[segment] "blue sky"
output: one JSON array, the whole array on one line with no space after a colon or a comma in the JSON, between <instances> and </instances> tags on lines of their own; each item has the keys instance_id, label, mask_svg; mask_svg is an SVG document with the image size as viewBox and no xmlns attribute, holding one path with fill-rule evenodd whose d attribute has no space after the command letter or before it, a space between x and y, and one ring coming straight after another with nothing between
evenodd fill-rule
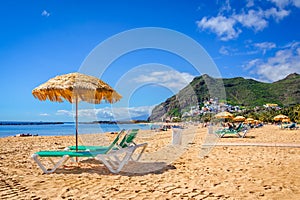
<instances>
[{"instance_id":1,"label":"blue sky","mask_svg":"<svg viewBox=\"0 0 300 200\"><path fill-rule=\"evenodd\" d=\"M12 1L1 2L0 11L1 28L0 35L0 61L1 71L0 88L1 92L0 109L0 120L35 121L73 121L73 106L68 103L41 102L33 97L30 91L40 84L57 75L79 71L87 60L95 48L116 35L133 29L148 27L161 28L174 31L184 35L200 44L211 57L222 77L235 77L240 76L266 82L273 82L283 78L290 73L300 73L300 28L299 24L300 12L300 0L248 0L242 1L198 0L150 1L132 0L116 1L112 0L82 1L41 0L29 1ZM81 121L110 119L114 118L119 119L129 114L132 118L147 115L153 106L163 101L178 91L196 76L202 75L193 65L174 53L156 49L143 48L120 56L107 66L100 61L95 65L106 69L100 78L113 87L126 98L113 105L113 113L109 104L93 105L80 103L80 113ZM130 84L137 86L128 94L128 88ZM175 45L180 49L181 44L179 40ZM110 53L108 49L106 55Z\"/></svg>"}]
</instances>

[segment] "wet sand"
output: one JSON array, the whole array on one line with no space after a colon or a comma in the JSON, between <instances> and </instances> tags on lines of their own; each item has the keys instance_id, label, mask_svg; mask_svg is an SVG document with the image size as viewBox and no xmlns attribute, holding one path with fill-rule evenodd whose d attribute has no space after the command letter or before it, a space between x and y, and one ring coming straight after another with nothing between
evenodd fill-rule
<instances>
[{"instance_id":1,"label":"wet sand","mask_svg":"<svg viewBox=\"0 0 300 200\"><path fill-rule=\"evenodd\" d=\"M269 125L249 131L245 138L238 138L233 135L229 135L224 138L213 140L218 146L213 147L208 154L204 155L201 149L203 143L206 139L207 129L194 125L183 132L183 146L171 146L172 135L170 130L158 132L152 131L140 131L137 143L148 142L148 147L140 163L130 162L120 174L113 174L100 162L92 159L82 160L79 164L69 162L52 174L43 174L34 161L30 157L33 153L40 150L63 149L67 146L76 144L73 136L31 137L14 137L0 138L0 199L267 199L300 199L300 148L296 147L300 144L300 130L282 130L275 126ZM115 135L107 134L103 138L94 135L82 137L81 141L85 144L89 141L103 143L109 143ZM283 146L265 146L257 144L279 144ZM228 143L238 146L228 146ZM249 146L241 146L245 143Z\"/></svg>"}]
</instances>

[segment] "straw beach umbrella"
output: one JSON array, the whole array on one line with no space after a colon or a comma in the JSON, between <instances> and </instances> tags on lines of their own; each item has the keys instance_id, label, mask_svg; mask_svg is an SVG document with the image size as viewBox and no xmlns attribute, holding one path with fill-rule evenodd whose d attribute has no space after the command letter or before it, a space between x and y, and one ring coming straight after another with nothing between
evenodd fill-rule
<instances>
[{"instance_id":1,"label":"straw beach umbrella","mask_svg":"<svg viewBox=\"0 0 300 200\"><path fill-rule=\"evenodd\" d=\"M58 102L63 102L63 98L64 99L71 103L76 103L76 112L75 116L76 122L76 150L78 150L78 103L81 101L98 104L103 100L110 103L113 103L120 100L123 97L107 84L99 79L95 77L82 74L78 73L71 73L63 75L57 76L51 79L32 90L32 93L34 97L42 101L48 100Z\"/></svg>"},{"instance_id":2,"label":"straw beach umbrella","mask_svg":"<svg viewBox=\"0 0 300 200\"><path fill-rule=\"evenodd\" d=\"M284 118L286 119L282 119L282 122L290 122L290 119L288 118Z\"/></svg>"},{"instance_id":3,"label":"straw beach umbrella","mask_svg":"<svg viewBox=\"0 0 300 200\"><path fill-rule=\"evenodd\" d=\"M236 116L233 120L237 122L244 122L246 118L243 116Z\"/></svg>"},{"instance_id":4,"label":"straw beach umbrella","mask_svg":"<svg viewBox=\"0 0 300 200\"><path fill-rule=\"evenodd\" d=\"M250 124L254 122L254 119L252 118L248 118L244 121L249 124Z\"/></svg>"},{"instance_id":5,"label":"straw beach umbrella","mask_svg":"<svg viewBox=\"0 0 300 200\"><path fill-rule=\"evenodd\" d=\"M221 112L215 115L216 118L225 119L229 119L233 118L233 114L232 114L228 112L224 112L226 111L222 112Z\"/></svg>"},{"instance_id":6,"label":"straw beach umbrella","mask_svg":"<svg viewBox=\"0 0 300 200\"><path fill-rule=\"evenodd\" d=\"M275 122L276 121L280 121L284 119L288 119L289 117L285 115L281 114L274 117Z\"/></svg>"}]
</instances>

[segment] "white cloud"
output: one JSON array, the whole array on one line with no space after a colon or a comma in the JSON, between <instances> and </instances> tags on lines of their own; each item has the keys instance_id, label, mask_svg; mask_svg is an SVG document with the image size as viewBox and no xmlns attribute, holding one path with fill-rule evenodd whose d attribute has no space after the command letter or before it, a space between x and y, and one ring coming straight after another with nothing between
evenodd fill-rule
<instances>
[{"instance_id":1,"label":"white cloud","mask_svg":"<svg viewBox=\"0 0 300 200\"><path fill-rule=\"evenodd\" d=\"M260 43L254 43L253 46L263 49L271 49L276 47L276 44L272 42L264 42Z\"/></svg>"},{"instance_id":2,"label":"white cloud","mask_svg":"<svg viewBox=\"0 0 300 200\"><path fill-rule=\"evenodd\" d=\"M255 59L250 61L244 66L245 70L248 70L256 66L257 65L259 65L257 64L261 62L260 59Z\"/></svg>"},{"instance_id":3,"label":"white cloud","mask_svg":"<svg viewBox=\"0 0 300 200\"><path fill-rule=\"evenodd\" d=\"M253 55L259 53L260 51L256 49L252 50L253 49L244 52L239 50L240 49L229 47L231 46L221 46L220 50L219 48L219 53L223 55L230 56L238 56Z\"/></svg>"},{"instance_id":4,"label":"white cloud","mask_svg":"<svg viewBox=\"0 0 300 200\"><path fill-rule=\"evenodd\" d=\"M265 54L267 50L269 50L275 48L276 48L276 44L272 42L264 42L260 43L254 43L253 46L263 51L263 54Z\"/></svg>"},{"instance_id":5,"label":"white cloud","mask_svg":"<svg viewBox=\"0 0 300 200\"><path fill-rule=\"evenodd\" d=\"M290 49L288 48L292 49L297 48L299 45L300 47L300 42L292 41L294 42L291 42L282 47L282 49Z\"/></svg>"},{"instance_id":6,"label":"white cloud","mask_svg":"<svg viewBox=\"0 0 300 200\"><path fill-rule=\"evenodd\" d=\"M74 112L65 110L58 110L56 113L56 115L64 115L73 117L75 114Z\"/></svg>"},{"instance_id":7,"label":"white cloud","mask_svg":"<svg viewBox=\"0 0 300 200\"><path fill-rule=\"evenodd\" d=\"M210 18L204 17L199 21L196 22L198 27L203 30L209 30L212 32L213 32L219 36L221 40L226 41L237 38L238 36L241 32L241 30L237 29L234 28L235 24L236 24L236 20L230 17L230 18L224 17L226 16L218 15L220 16Z\"/></svg>"},{"instance_id":8,"label":"white cloud","mask_svg":"<svg viewBox=\"0 0 300 200\"><path fill-rule=\"evenodd\" d=\"M129 107L113 108L113 112L114 118L116 118L118 120L125 120L132 119L143 116L150 116L151 113L154 106L141 106L139 107Z\"/></svg>"},{"instance_id":9,"label":"white cloud","mask_svg":"<svg viewBox=\"0 0 300 200\"><path fill-rule=\"evenodd\" d=\"M264 56L267 51L268 51L276 48L276 44L272 42L268 42L254 43L250 40L244 42L247 44L245 46L247 49L247 51L241 51L237 48L236 48L229 46L221 46L220 50L219 48L219 53L223 55L230 56L239 56L252 55L260 53L261 54L262 52Z\"/></svg>"},{"instance_id":10,"label":"white cloud","mask_svg":"<svg viewBox=\"0 0 300 200\"><path fill-rule=\"evenodd\" d=\"M276 22L278 22L289 15L290 13L290 11L282 9L280 10L275 9L277 8L271 8L265 11L265 13L266 18L274 17L272 18L274 18Z\"/></svg>"},{"instance_id":11,"label":"white cloud","mask_svg":"<svg viewBox=\"0 0 300 200\"><path fill-rule=\"evenodd\" d=\"M41 113L40 116L51 116L47 113Z\"/></svg>"},{"instance_id":12,"label":"white cloud","mask_svg":"<svg viewBox=\"0 0 300 200\"><path fill-rule=\"evenodd\" d=\"M298 42L294 42L285 48L277 51L274 56L269 58L266 60L256 59L249 62L247 66L252 68L255 67L254 71L259 77L259 79L273 82L281 79L287 76L288 74L293 73L300 73L300 46Z\"/></svg>"},{"instance_id":13,"label":"white cloud","mask_svg":"<svg viewBox=\"0 0 300 200\"><path fill-rule=\"evenodd\" d=\"M230 55L230 51L229 51L228 47L223 46L219 49L219 53L225 55Z\"/></svg>"},{"instance_id":14,"label":"white cloud","mask_svg":"<svg viewBox=\"0 0 300 200\"><path fill-rule=\"evenodd\" d=\"M259 31L264 29L268 24L268 23L264 18L264 12L261 10L256 11L254 10L249 10L248 13L243 12L243 13L235 15L233 15L234 20L235 19L245 27L254 29L255 31Z\"/></svg>"},{"instance_id":15,"label":"white cloud","mask_svg":"<svg viewBox=\"0 0 300 200\"><path fill-rule=\"evenodd\" d=\"M231 10L230 1L231 0L226 0L220 10L220 12L227 11L227 12Z\"/></svg>"},{"instance_id":16,"label":"white cloud","mask_svg":"<svg viewBox=\"0 0 300 200\"><path fill-rule=\"evenodd\" d=\"M44 10L43 10L41 14L42 16L49 17L50 15L50 13L48 11Z\"/></svg>"},{"instance_id":17,"label":"white cloud","mask_svg":"<svg viewBox=\"0 0 300 200\"><path fill-rule=\"evenodd\" d=\"M253 7L254 5L254 0L248 0L247 3L247 5L245 6L249 7Z\"/></svg>"},{"instance_id":18,"label":"white cloud","mask_svg":"<svg viewBox=\"0 0 300 200\"><path fill-rule=\"evenodd\" d=\"M108 121L112 119L115 120L130 120L138 117L150 115L154 106L142 106L138 107L120 107L114 108L108 107L96 109L80 109L78 110L78 114L80 119L89 119L94 121L99 120L108 120ZM62 110L58 110L57 113L59 115L63 115L71 117L75 116L74 115L74 111Z\"/></svg>"},{"instance_id":19,"label":"white cloud","mask_svg":"<svg viewBox=\"0 0 300 200\"><path fill-rule=\"evenodd\" d=\"M158 84L164 86L173 90L176 92L186 86L193 80L194 76L188 73L180 72L172 70L168 71L159 71L151 72L146 75L142 74L133 79L136 83L147 83Z\"/></svg>"},{"instance_id":20,"label":"white cloud","mask_svg":"<svg viewBox=\"0 0 300 200\"><path fill-rule=\"evenodd\" d=\"M293 5L299 8L300 8L300 0L292 0Z\"/></svg>"},{"instance_id":21,"label":"white cloud","mask_svg":"<svg viewBox=\"0 0 300 200\"><path fill-rule=\"evenodd\" d=\"M238 49L228 46L221 46L220 50L219 48L219 53L223 55L231 56L236 55L241 55L241 52L238 52Z\"/></svg>"},{"instance_id":22,"label":"white cloud","mask_svg":"<svg viewBox=\"0 0 300 200\"><path fill-rule=\"evenodd\" d=\"M299 8L300 6L300 0L268 0L272 2L276 5L276 6L280 8L284 8L288 6L295 6Z\"/></svg>"},{"instance_id":23,"label":"white cloud","mask_svg":"<svg viewBox=\"0 0 300 200\"><path fill-rule=\"evenodd\" d=\"M261 82L269 83L269 81L266 81L266 80L253 77L249 77L251 76L247 77L243 77L246 79L251 79L256 81Z\"/></svg>"},{"instance_id":24,"label":"white cloud","mask_svg":"<svg viewBox=\"0 0 300 200\"><path fill-rule=\"evenodd\" d=\"M203 31L209 31L215 33L221 40L226 41L230 40L235 39L242 33L242 28L251 29L256 32L264 30L268 25L271 19L275 20L277 23L289 15L292 11L284 9L286 2L282 1L273 1L279 8L271 7L262 9L254 4L254 0L248 0L245 8L241 9L240 11L236 9L232 9L228 2L226 5L228 6L222 6L219 11L218 15L214 17L209 17L205 16L200 20L196 22L197 26ZM300 0L296 0L292 2L295 6L299 4L300 7ZM227 11L227 16L222 12Z\"/></svg>"},{"instance_id":25,"label":"white cloud","mask_svg":"<svg viewBox=\"0 0 300 200\"><path fill-rule=\"evenodd\" d=\"M290 4L290 1L292 0L268 0L270 1L274 3L275 3L276 6L280 8L283 8Z\"/></svg>"}]
</instances>

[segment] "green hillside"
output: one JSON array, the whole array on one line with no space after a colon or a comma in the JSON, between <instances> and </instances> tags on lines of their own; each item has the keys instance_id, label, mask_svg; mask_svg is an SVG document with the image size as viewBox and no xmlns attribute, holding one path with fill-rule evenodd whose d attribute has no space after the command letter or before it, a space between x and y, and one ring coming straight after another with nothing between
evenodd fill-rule
<instances>
[{"instance_id":1,"label":"green hillside","mask_svg":"<svg viewBox=\"0 0 300 200\"><path fill-rule=\"evenodd\" d=\"M210 98L217 98L222 101L225 101L232 105L239 105L248 107L261 106L268 103L275 103L281 106L288 106L295 105L300 103L300 75L295 73L289 75L283 79L273 83L265 83L250 79L246 79L241 77L221 79L213 78L207 75L203 75L195 78L189 85L184 88L177 94L169 98L164 102L154 108L150 117L150 120L159 120L163 116L179 116L185 110L192 106L199 105L204 101Z\"/></svg>"}]
</instances>

